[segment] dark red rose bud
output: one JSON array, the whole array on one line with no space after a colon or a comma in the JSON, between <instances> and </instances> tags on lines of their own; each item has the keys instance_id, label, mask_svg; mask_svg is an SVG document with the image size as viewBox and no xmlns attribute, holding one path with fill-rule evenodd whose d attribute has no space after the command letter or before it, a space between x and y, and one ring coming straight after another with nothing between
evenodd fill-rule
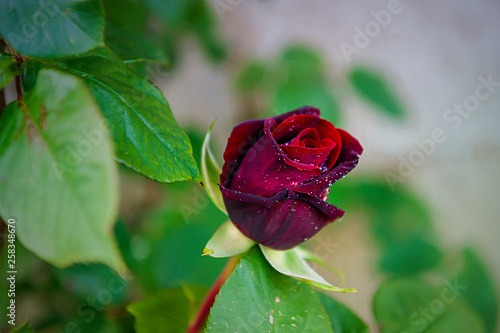
<instances>
[{"instance_id":1,"label":"dark red rose bud","mask_svg":"<svg viewBox=\"0 0 500 333\"><path fill-rule=\"evenodd\" d=\"M220 180L220 187L229 217L233 223L244 235L261 244L274 249L285 250L298 245L314 235L327 224L343 216L343 211L325 201L331 185L349 172L357 165L359 157L363 150L358 141L345 131L336 128L330 122L320 118L320 110L312 107L304 107L276 117L244 122L234 128L229 139L224 155L224 165Z\"/></svg>"}]
</instances>

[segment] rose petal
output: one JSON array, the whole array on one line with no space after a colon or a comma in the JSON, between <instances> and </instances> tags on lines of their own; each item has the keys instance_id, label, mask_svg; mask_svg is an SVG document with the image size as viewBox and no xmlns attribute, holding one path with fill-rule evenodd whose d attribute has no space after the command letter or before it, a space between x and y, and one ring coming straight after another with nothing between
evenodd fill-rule
<instances>
[{"instance_id":1,"label":"rose petal","mask_svg":"<svg viewBox=\"0 0 500 333\"><path fill-rule=\"evenodd\" d=\"M255 195L230 190L221 186L223 197L231 220L244 235L265 246L281 250L289 249L300 244L313 236L326 225L344 215L343 211L321 200L302 193L297 193L285 190L281 191L271 198L265 198Z\"/></svg>"},{"instance_id":2,"label":"rose petal","mask_svg":"<svg viewBox=\"0 0 500 333\"><path fill-rule=\"evenodd\" d=\"M254 194L265 197L269 197L288 187L292 187L300 183L307 182L320 175L321 169L313 165L304 164L290 160L278 145L270 133L277 123L272 119L266 119L264 126L264 135L252 146L243 159L227 187L240 192Z\"/></svg>"},{"instance_id":3,"label":"rose petal","mask_svg":"<svg viewBox=\"0 0 500 333\"><path fill-rule=\"evenodd\" d=\"M240 161L250 148L263 134L264 119L252 120L241 123L233 129L229 138L223 157L225 162L223 166L220 178L221 184L226 184Z\"/></svg>"},{"instance_id":4,"label":"rose petal","mask_svg":"<svg viewBox=\"0 0 500 333\"><path fill-rule=\"evenodd\" d=\"M297 146L288 146L280 145L280 147L287 156L291 159L295 161L299 161L302 163L317 166L322 166L328 158L333 148L334 147L312 148Z\"/></svg>"},{"instance_id":5,"label":"rose petal","mask_svg":"<svg viewBox=\"0 0 500 333\"><path fill-rule=\"evenodd\" d=\"M288 142L283 145L292 145L290 146L297 145L297 146L302 142L307 141L311 143L313 148L317 148L317 146L316 145L321 143L320 137L318 131L314 128L309 128L302 130L295 138Z\"/></svg>"},{"instance_id":6,"label":"rose petal","mask_svg":"<svg viewBox=\"0 0 500 333\"><path fill-rule=\"evenodd\" d=\"M324 191L338 180L346 175L356 166L363 151L363 149L359 142L347 132L341 129L337 129L342 138L342 147L337 162L329 172L323 174L319 177L309 182L301 184L292 188L294 191L308 194L312 196L320 196Z\"/></svg>"},{"instance_id":7,"label":"rose petal","mask_svg":"<svg viewBox=\"0 0 500 333\"><path fill-rule=\"evenodd\" d=\"M271 118L277 122L275 123L279 124L288 118L297 115L313 115L319 117L320 115L320 110L314 107L308 106L304 106L302 107L297 109Z\"/></svg>"},{"instance_id":8,"label":"rose petal","mask_svg":"<svg viewBox=\"0 0 500 333\"><path fill-rule=\"evenodd\" d=\"M288 118L278 125L272 132L272 134L276 142L286 143L291 141L303 131L309 128L315 128L319 134L321 140L329 139L333 141L335 144L325 164L326 170L330 170L335 163L341 150L341 136L333 124L328 121L313 115L298 115Z\"/></svg>"},{"instance_id":9,"label":"rose petal","mask_svg":"<svg viewBox=\"0 0 500 333\"><path fill-rule=\"evenodd\" d=\"M248 150L263 134L264 119L260 119L258 120L250 120L242 123L235 127L231 133L223 156L225 161L220 178L221 184L226 184ZM304 107L273 117L277 124L281 123L285 119L292 116L302 114L320 116L320 110L316 108L308 106L304 106Z\"/></svg>"}]
</instances>

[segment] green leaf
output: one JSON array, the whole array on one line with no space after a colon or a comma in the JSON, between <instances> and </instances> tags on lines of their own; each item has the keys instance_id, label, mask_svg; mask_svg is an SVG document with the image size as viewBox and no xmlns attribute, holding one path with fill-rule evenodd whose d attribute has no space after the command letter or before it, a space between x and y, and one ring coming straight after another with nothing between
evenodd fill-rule
<instances>
[{"instance_id":1,"label":"green leaf","mask_svg":"<svg viewBox=\"0 0 500 333\"><path fill-rule=\"evenodd\" d=\"M236 228L232 222L228 220L221 225L214 234L205 247L203 251L203 255L208 255L215 258L230 257L247 251L256 243L245 236Z\"/></svg>"},{"instance_id":2,"label":"green leaf","mask_svg":"<svg viewBox=\"0 0 500 333\"><path fill-rule=\"evenodd\" d=\"M15 49L24 55L42 58L59 58L82 53L103 44L103 35L104 23L101 5L99 0L82 0L78 1L64 0L50 1L30 0L22 1L0 1L0 33L9 43Z\"/></svg>"},{"instance_id":3,"label":"green leaf","mask_svg":"<svg viewBox=\"0 0 500 333\"><path fill-rule=\"evenodd\" d=\"M15 59L11 55L0 53L0 89L7 85L14 76L19 75L21 71Z\"/></svg>"},{"instance_id":4,"label":"green leaf","mask_svg":"<svg viewBox=\"0 0 500 333\"><path fill-rule=\"evenodd\" d=\"M46 66L56 66L65 71L81 77L95 98L106 118L115 143L115 155L117 161L154 180L161 182L172 182L186 180L200 181L198 171L192 152L188 137L179 126L173 116L168 103L160 90L147 81L136 76L111 52L104 47L87 54L53 64L45 63Z\"/></svg>"},{"instance_id":5,"label":"green leaf","mask_svg":"<svg viewBox=\"0 0 500 333\"><path fill-rule=\"evenodd\" d=\"M163 290L148 296L144 299L136 303L131 304L126 308L135 318L134 328L137 333L156 333L160 331L166 333L174 333L185 332L192 314L196 311L201 300L206 291L204 288L183 286L185 287L181 288Z\"/></svg>"},{"instance_id":6,"label":"green leaf","mask_svg":"<svg viewBox=\"0 0 500 333\"><path fill-rule=\"evenodd\" d=\"M304 252L296 248L285 251L279 251L268 248L264 246L260 245L262 251L267 260L275 269L281 273L298 279L313 286L324 290L337 292L348 293L352 292L357 293L356 289L352 288L342 288L331 285L313 269L309 265L305 259L307 256L307 252Z\"/></svg>"},{"instance_id":7,"label":"green leaf","mask_svg":"<svg viewBox=\"0 0 500 333\"><path fill-rule=\"evenodd\" d=\"M327 295L322 293L318 293L320 299L329 317L332 326L333 332L340 333L369 333L367 325L354 313L346 306L333 298Z\"/></svg>"},{"instance_id":8,"label":"green leaf","mask_svg":"<svg viewBox=\"0 0 500 333\"><path fill-rule=\"evenodd\" d=\"M457 277L459 282L468 288L462 291L461 297L469 304L471 308L476 310L478 314L482 317L486 325L487 332L494 332L497 326L498 316L498 294L493 281L479 257L472 249L468 248L463 251L463 265L461 270Z\"/></svg>"},{"instance_id":9,"label":"green leaf","mask_svg":"<svg viewBox=\"0 0 500 333\"><path fill-rule=\"evenodd\" d=\"M75 295L81 300L85 300L89 297L94 297L99 294L103 289L109 291L110 298L108 303L119 303L124 300L125 290L128 284L122 277L105 265L99 264L92 264L88 265L80 264L76 264L67 268L59 269L54 269L54 275L63 287Z\"/></svg>"},{"instance_id":10,"label":"green leaf","mask_svg":"<svg viewBox=\"0 0 500 333\"><path fill-rule=\"evenodd\" d=\"M300 245L295 248L294 249L297 254L303 259L314 262L320 265L336 275L339 279L341 284L345 284L345 276L343 272L327 263L323 260L318 257L313 253L304 247Z\"/></svg>"},{"instance_id":11,"label":"green leaf","mask_svg":"<svg viewBox=\"0 0 500 333\"><path fill-rule=\"evenodd\" d=\"M143 61L154 62L167 65L168 61L161 49L156 46L142 35L135 31L124 26L116 25L112 23L106 23L105 40L106 45L118 56L125 62L139 62Z\"/></svg>"},{"instance_id":12,"label":"green leaf","mask_svg":"<svg viewBox=\"0 0 500 333\"><path fill-rule=\"evenodd\" d=\"M220 224L228 218L210 203L203 190L195 184L184 183L168 184L168 188L184 186L186 190L168 192L166 203L162 210L151 215L141 223L146 228L142 233L134 235L134 243L142 242L145 254L136 267L134 273L140 280L145 289L152 292L159 289L171 288L183 283L194 285L209 286L214 282L226 263L227 259L213 259L200 256L207 241L220 225Z\"/></svg>"},{"instance_id":13,"label":"green leaf","mask_svg":"<svg viewBox=\"0 0 500 333\"><path fill-rule=\"evenodd\" d=\"M15 135L0 139L0 213L4 219L15 217L18 239L29 249L45 260L57 266L66 266L76 262L101 262L121 271L124 267L115 243L112 232L117 206L117 168L112 159L112 149L103 120L89 93L81 81L72 76L52 70L44 70L39 73L35 89L25 94L25 102L20 105L16 103L4 110L0 119L0 128Z\"/></svg>"},{"instance_id":14,"label":"green leaf","mask_svg":"<svg viewBox=\"0 0 500 333\"><path fill-rule=\"evenodd\" d=\"M445 281L441 287L437 288L419 279L395 279L383 283L375 294L373 302L373 311L377 322L381 328L382 333L416 332L427 333L481 333L485 332L484 324L479 316L462 301L459 289L454 288L455 282Z\"/></svg>"},{"instance_id":15,"label":"green leaf","mask_svg":"<svg viewBox=\"0 0 500 333\"><path fill-rule=\"evenodd\" d=\"M314 49L301 45L292 45L285 49L281 57L283 64L294 78L301 79L316 79L324 76L324 64L320 53Z\"/></svg>"},{"instance_id":16,"label":"green leaf","mask_svg":"<svg viewBox=\"0 0 500 333\"><path fill-rule=\"evenodd\" d=\"M348 211L364 211L372 235L380 251L379 262L379 268L384 272L399 275L407 275L428 270L436 266L442 257L438 243L431 216L427 207L417 196L404 187L398 187L393 190L384 180L377 178L366 178L345 183L339 181L335 186L335 190L329 196L329 202Z\"/></svg>"},{"instance_id":17,"label":"green leaf","mask_svg":"<svg viewBox=\"0 0 500 333\"><path fill-rule=\"evenodd\" d=\"M250 93L254 91L260 87L262 88L266 78L267 70L266 64L259 61L254 60L247 63L241 70L235 80L235 85L239 92L244 93Z\"/></svg>"},{"instance_id":18,"label":"green leaf","mask_svg":"<svg viewBox=\"0 0 500 333\"><path fill-rule=\"evenodd\" d=\"M188 33L193 34L197 38L204 53L213 61L221 61L225 59L227 55L227 51L225 46L217 31L217 18L215 17L212 5L203 0L191 0L187 1L175 0L166 1L158 0L146 0L145 2L152 12L163 21L165 35L170 35L178 38L181 34Z\"/></svg>"},{"instance_id":19,"label":"green leaf","mask_svg":"<svg viewBox=\"0 0 500 333\"><path fill-rule=\"evenodd\" d=\"M126 27L137 32L144 36L146 35L149 13L146 5L143 1L139 2L135 0L101 0L105 16L105 21L121 27Z\"/></svg>"},{"instance_id":20,"label":"green leaf","mask_svg":"<svg viewBox=\"0 0 500 333\"><path fill-rule=\"evenodd\" d=\"M203 185L210 199L214 205L227 215L221 192L218 185L221 172L221 169L211 151L209 144L211 131L215 121L210 125L210 126L207 132L203 143L201 155L201 165L202 179Z\"/></svg>"},{"instance_id":21,"label":"green leaf","mask_svg":"<svg viewBox=\"0 0 500 333\"><path fill-rule=\"evenodd\" d=\"M406 116L406 112L400 100L395 93L394 89L386 79L378 72L370 68L359 66L351 68L349 75L349 79L355 90L361 97L387 115L395 119L401 119Z\"/></svg>"},{"instance_id":22,"label":"green leaf","mask_svg":"<svg viewBox=\"0 0 500 333\"><path fill-rule=\"evenodd\" d=\"M298 78L277 85L274 92L272 108L279 110L292 110L307 105L313 106L319 108L322 112L321 117L335 124L339 124L341 117L340 112L340 108L329 86L325 83L323 78L319 77L313 80Z\"/></svg>"},{"instance_id":23,"label":"green leaf","mask_svg":"<svg viewBox=\"0 0 500 333\"><path fill-rule=\"evenodd\" d=\"M258 249L254 247L241 261L233 273L222 287L211 310L206 332L297 332L306 333L311 332L332 333L331 326L326 313L316 293L309 286L275 271L267 262Z\"/></svg>"}]
</instances>

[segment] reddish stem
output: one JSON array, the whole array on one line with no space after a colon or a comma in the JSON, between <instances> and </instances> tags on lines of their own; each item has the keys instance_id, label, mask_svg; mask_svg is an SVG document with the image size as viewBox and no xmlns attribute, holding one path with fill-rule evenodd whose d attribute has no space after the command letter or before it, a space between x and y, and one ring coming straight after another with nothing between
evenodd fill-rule
<instances>
[{"instance_id":1,"label":"reddish stem","mask_svg":"<svg viewBox=\"0 0 500 333\"><path fill-rule=\"evenodd\" d=\"M186 333L196 333L201 331L213 305L216 297L219 292L221 287L234 270L240 260L237 256L233 256L228 262L222 271L219 276L210 289L199 307L197 312L191 321L187 329Z\"/></svg>"}]
</instances>

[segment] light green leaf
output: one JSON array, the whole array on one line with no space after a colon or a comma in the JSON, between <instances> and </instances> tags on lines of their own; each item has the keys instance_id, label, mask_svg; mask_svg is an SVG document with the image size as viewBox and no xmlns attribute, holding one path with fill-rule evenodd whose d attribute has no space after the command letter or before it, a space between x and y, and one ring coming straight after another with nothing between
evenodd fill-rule
<instances>
[{"instance_id":1,"label":"light green leaf","mask_svg":"<svg viewBox=\"0 0 500 333\"><path fill-rule=\"evenodd\" d=\"M0 53L0 89L7 85L14 76L19 75L21 71L15 59L11 55Z\"/></svg>"},{"instance_id":2,"label":"light green leaf","mask_svg":"<svg viewBox=\"0 0 500 333\"><path fill-rule=\"evenodd\" d=\"M361 97L372 104L378 109L388 115L396 119L402 119L406 114L405 109L397 95L394 89L386 79L381 74L374 70L366 67L358 66L351 69L349 73L349 79L355 90Z\"/></svg>"},{"instance_id":3,"label":"light green leaf","mask_svg":"<svg viewBox=\"0 0 500 333\"><path fill-rule=\"evenodd\" d=\"M0 213L4 219L16 218L16 229L19 240L29 249L45 260L57 266L66 266L76 262L102 262L122 272L124 266L114 240L112 231L117 209L117 168L112 159L112 148L104 121L83 83L74 77L54 70L44 70L39 73L37 82L34 89L25 94L25 104L14 103L4 110L0 119L0 129L8 135L0 137Z\"/></svg>"},{"instance_id":4,"label":"light green leaf","mask_svg":"<svg viewBox=\"0 0 500 333\"><path fill-rule=\"evenodd\" d=\"M233 273L222 287L211 310L206 332L259 332L289 333L294 332L307 333L311 332L332 333L331 326L326 313L317 295L312 288L296 280L276 272L267 262L258 249L254 247L241 261Z\"/></svg>"},{"instance_id":5,"label":"light green leaf","mask_svg":"<svg viewBox=\"0 0 500 333\"><path fill-rule=\"evenodd\" d=\"M103 33L104 23L101 5L99 0L81 0L77 1L65 0L50 1L32 0L15 1L7 0L0 2L0 33L14 49L25 55L43 58L59 58L82 53L103 44Z\"/></svg>"},{"instance_id":6,"label":"light green leaf","mask_svg":"<svg viewBox=\"0 0 500 333\"><path fill-rule=\"evenodd\" d=\"M260 245L262 252L268 261L275 269L281 273L298 279L313 286L324 290L345 293L353 292L358 293L354 288L341 288L332 285L311 268L303 256L304 252L295 248L287 251L279 251L268 248L264 246Z\"/></svg>"},{"instance_id":7,"label":"light green leaf","mask_svg":"<svg viewBox=\"0 0 500 333\"><path fill-rule=\"evenodd\" d=\"M210 199L214 205L227 215L227 214L223 200L222 194L218 186L221 169L211 151L209 144L211 131L215 121L214 120L210 126L207 132L203 143L201 155L201 168L203 185Z\"/></svg>"},{"instance_id":8,"label":"light green leaf","mask_svg":"<svg viewBox=\"0 0 500 333\"><path fill-rule=\"evenodd\" d=\"M369 333L367 325L354 313L346 306L333 298L327 295L322 293L318 293L320 299L325 309L329 316L333 331L337 333Z\"/></svg>"},{"instance_id":9,"label":"light green leaf","mask_svg":"<svg viewBox=\"0 0 500 333\"><path fill-rule=\"evenodd\" d=\"M266 75L268 75L266 64L259 61L254 60L246 64L240 71L235 81L235 85L238 90L242 93L249 93L253 92L260 87L261 88L265 87Z\"/></svg>"},{"instance_id":10,"label":"light green leaf","mask_svg":"<svg viewBox=\"0 0 500 333\"><path fill-rule=\"evenodd\" d=\"M498 292L491 276L475 251L470 248L466 248L463 253L463 261L462 268L458 275L457 280L467 288L461 292L461 297L468 303L471 308L476 310L478 314L482 317L486 325L488 332L495 332L498 321Z\"/></svg>"},{"instance_id":11,"label":"light green leaf","mask_svg":"<svg viewBox=\"0 0 500 333\"><path fill-rule=\"evenodd\" d=\"M179 126L173 116L168 103L160 90L146 80L140 78L134 74L111 52L104 47L87 54L53 64L45 62L45 66L56 66L61 69L81 77L95 98L106 118L115 143L115 155L117 160L136 171L154 180L161 182L172 182L186 180L200 181L198 171L192 152L188 137Z\"/></svg>"},{"instance_id":12,"label":"light green leaf","mask_svg":"<svg viewBox=\"0 0 500 333\"><path fill-rule=\"evenodd\" d=\"M276 85L273 92L275 94L271 97L272 103L272 108L279 110L292 110L306 105L310 105L318 108L321 110L323 118L337 125L340 121L341 117L339 105L333 93L332 88L328 86L323 77L319 77L311 79L299 77Z\"/></svg>"},{"instance_id":13,"label":"light green leaf","mask_svg":"<svg viewBox=\"0 0 500 333\"><path fill-rule=\"evenodd\" d=\"M203 255L208 255L215 258L230 257L247 251L256 243L245 236L236 228L232 222L228 220L221 225L214 234L207 244L203 251Z\"/></svg>"},{"instance_id":14,"label":"light green leaf","mask_svg":"<svg viewBox=\"0 0 500 333\"><path fill-rule=\"evenodd\" d=\"M331 272L335 274L340 279L340 283L343 284L345 283L345 276L342 271L332 266L321 259L307 249L301 246L297 246L294 251L303 259L314 262L329 270Z\"/></svg>"},{"instance_id":15,"label":"light green leaf","mask_svg":"<svg viewBox=\"0 0 500 333\"><path fill-rule=\"evenodd\" d=\"M196 287L186 287L164 290L155 293L136 303L130 304L127 309L135 318L134 328L137 333L155 333L159 332L170 333L174 333L185 332L191 316L196 310L200 302L206 291L204 288Z\"/></svg>"},{"instance_id":16,"label":"light green leaf","mask_svg":"<svg viewBox=\"0 0 500 333\"><path fill-rule=\"evenodd\" d=\"M414 278L412 279L396 279L387 281L380 286L373 299L373 311L377 322L380 326L383 333L419 332L424 333L485 333L485 328L481 318L460 299L460 290L453 287L454 281L450 282L444 281L443 285L437 288L422 280Z\"/></svg>"}]
</instances>

